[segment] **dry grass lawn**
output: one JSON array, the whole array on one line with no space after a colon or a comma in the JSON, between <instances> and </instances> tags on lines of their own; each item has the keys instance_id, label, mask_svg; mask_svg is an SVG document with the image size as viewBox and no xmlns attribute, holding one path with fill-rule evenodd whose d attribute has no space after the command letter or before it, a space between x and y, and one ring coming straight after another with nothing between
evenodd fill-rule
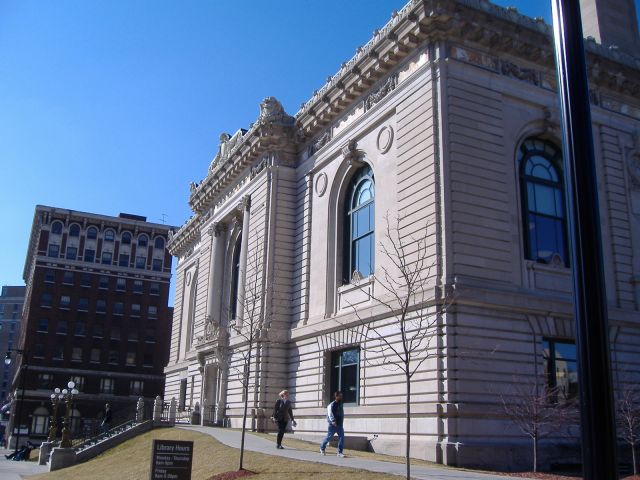
<instances>
[{"instance_id":1,"label":"dry grass lawn","mask_svg":"<svg viewBox=\"0 0 640 480\"><path fill-rule=\"evenodd\" d=\"M170 429L157 429L130 440L116 447L88 462L54 472L25 477L29 480L99 480L109 479L126 480L148 480L150 471L152 439L194 440L194 452L192 480L208 480L213 475L237 469L238 450L224 445L209 436L196 432L172 428ZM398 477L316 463L293 460L251 452L245 452L245 468L258 474L247 478L258 480L280 480L284 478L300 480L339 480L390 480Z\"/></svg>"}]
</instances>

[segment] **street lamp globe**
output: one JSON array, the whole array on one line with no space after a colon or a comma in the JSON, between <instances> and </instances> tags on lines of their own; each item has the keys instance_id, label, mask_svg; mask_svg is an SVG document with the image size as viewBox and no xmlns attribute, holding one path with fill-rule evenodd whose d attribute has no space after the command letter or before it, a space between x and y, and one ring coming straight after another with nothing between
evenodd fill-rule
<instances>
[{"instance_id":1,"label":"street lamp globe","mask_svg":"<svg viewBox=\"0 0 640 480\"><path fill-rule=\"evenodd\" d=\"M54 390L54 392L56 395L61 393L61 390L60 389L56 387Z\"/></svg>"},{"instance_id":2,"label":"street lamp globe","mask_svg":"<svg viewBox=\"0 0 640 480\"><path fill-rule=\"evenodd\" d=\"M51 400L54 401L57 397L58 396L54 393L53 392L50 396Z\"/></svg>"},{"instance_id":3,"label":"street lamp globe","mask_svg":"<svg viewBox=\"0 0 640 480\"><path fill-rule=\"evenodd\" d=\"M9 352L7 352L4 361L5 365L10 365L12 360L11 357L11 353Z\"/></svg>"},{"instance_id":4,"label":"street lamp globe","mask_svg":"<svg viewBox=\"0 0 640 480\"><path fill-rule=\"evenodd\" d=\"M68 391L66 388L62 390L62 394L65 395L67 395Z\"/></svg>"},{"instance_id":5,"label":"street lamp globe","mask_svg":"<svg viewBox=\"0 0 640 480\"><path fill-rule=\"evenodd\" d=\"M67 385L69 389L70 390L74 389L75 385L76 384L72 381L69 381Z\"/></svg>"},{"instance_id":6,"label":"street lamp globe","mask_svg":"<svg viewBox=\"0 0 640 480\"><path fill-rule=\"evenodd\" d=\"M72 396L73 395L76 395L80 392L76 389L74 387L71 391Z\"/></svg>"}]
</instances>

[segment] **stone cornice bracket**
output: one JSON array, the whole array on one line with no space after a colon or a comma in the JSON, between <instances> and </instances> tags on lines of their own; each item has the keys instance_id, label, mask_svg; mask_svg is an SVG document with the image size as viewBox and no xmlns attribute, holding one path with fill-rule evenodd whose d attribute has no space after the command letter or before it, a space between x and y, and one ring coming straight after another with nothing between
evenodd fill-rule
<instances>
[{"instance_id":1,"label":"stone cornice bracket","mask_svg":"<svg viewBox=\"0 0 640 480\"><path fill-rule=\"evenodd\" d=\"M346 143L341 146L341 153L344 159L351 164L358 163L362 161L361 159L364 154L362 151L357 149L357 141L354 139L349 139Z\"/></svg>"}]
</instances>

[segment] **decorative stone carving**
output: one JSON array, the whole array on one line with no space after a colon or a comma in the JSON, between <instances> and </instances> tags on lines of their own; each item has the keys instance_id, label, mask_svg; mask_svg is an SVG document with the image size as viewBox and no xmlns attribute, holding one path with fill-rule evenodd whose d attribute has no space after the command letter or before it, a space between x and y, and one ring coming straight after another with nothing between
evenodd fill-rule
<instances>
[{"instance_id":1,"label":"decorative stone carving","mask_svg":"<svg viewBox=\"0 0 640 480\"><path fill-rule=\"evenodd\" d=\"M213 160L210 165L209 169L209 173L220 163L225 160L230 156L232 150L239 142L242 137L246 131L240 128L233 136L227 133L222 133L219 137L219 144L217 152Z\"/></svg>"},{"instance_id":2,"label":"decorative stone carving","mask_svg":"<svg viewBox=\"0 0 640 480\"><path fill-rule=\"evenodd\" d=\"M243 196L237 207L238 212L243 212L249 209L251 205L251 197L248 195L244 195L246 196Z\"/></svg>"},{"instance_id":3,"label":"decorative stone carving","mask_svg":"<svg viewBox=\"0 0 640 480\"><path fill-rule=\"evenodd\" d=\"M227 230L227 226L226 223L222 222L214 222L209 228L207 231L208 234L212 236L217 237Z\"/></svg>"},{"instance_id":4,"label":"decorative stone carving","mask_svg":"<svg viewBox=\"0 0 640 480\"><path fill-rule=\"evenodd\" d=\"M367 111L380 101L392 91L396 88L398 78L397 73L389 77L376 91L371 93L364 101L365 111Z\"/></svg>"},{"instance_id":5,"label":"decorative stone carving","mask_svg":"<svg viewBox=\"0 0 640 480\"><path fill-rule=\"evenodd\" d=\"M349 162L359 161L361 155L357 147L357 141L353 139L349 139L341 148L341 152L345 160Z\"/></svg>"},{"instance_id":6,"label":"decorative stone carving","mask_svg":"<svg viewBox=\"0 0 640 480\"><path fill-rule=\"evenodd\" d=\"M189 186L191 194L195 193L199 185L198 183L194 182L190 182Z\"/></svg>"},{"instance_id":7,"label":"decorative stone carving","mask_svg":"<svg viewBox=\"0 0 640 480\"><path fill-rule=\"evenodd\" d=\"M315 189L316 193L319 197L323 196L326 190L328 183L328 181L326 173L322 172L317 177L315 183Z\"/></svg>"},{"instance_id":8,"label":"decorative stone carving","mask_svg":"<svg viewBox=\"0 0 640 480\"><path fill-rule=\"evenodd\" d=\"M308 156L311 156L318 151L324 146L331 140L331 131L327 130L321 135L313 142L309 145L308 150Z\"/></svg>"},{"instance_id":9,"label":"decorative stone carving","mask_svg":"<svg viewBox=\"0 0 640 480\"><path fill-rule=\"evenodd\" d=\"M267 124L276 123L286 125L293 125L295 119L287 114L279 101L275 97L271 96L263 100L260 105L260 113L256 123L264 125Z\"/></svg>"},{"instance_id":10,"label":"decorative stone carving","mask_svg":"<svg viewBox=\"0 0 640 480\"><path fill-rule=\"evenodd\" d=\"M378 149L382 154L386 154L390 149L393 143L394 136L394 132L392 126L383 126L379 131L377 137L376 144Z\"/></svg>"},{"instance_id":11,"label":"decorative stone carving","mask_svg":"<svg viewBox=\"0 0 640 480\"><path fill-rule=\"evenodd\" d=\"M537 71L532 69L527 68L523 68L510 61L503 60L501 63L501 73L506 76L518 79L535 85L539 85L539 76Z\"/></svg>"},{"instance_id":12,"label":"decorative stone carving","mask_svg":"<svg viewBox=\"0 0 640 480\"><path fill-rule=\"evenodd\" d=\"M266 168L268 164L269 157L268 155L264 155L260 161L250 169L250 178L252 179L256 177L260 172Z\"/></svg>"}]
</instances>

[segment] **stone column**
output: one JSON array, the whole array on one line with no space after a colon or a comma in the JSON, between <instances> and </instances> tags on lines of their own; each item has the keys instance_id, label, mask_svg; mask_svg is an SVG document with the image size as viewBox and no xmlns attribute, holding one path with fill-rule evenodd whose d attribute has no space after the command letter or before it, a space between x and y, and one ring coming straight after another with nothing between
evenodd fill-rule
<instances>
[{"instance_id":1,"label":"stone column","mask_svg":"<svg viewBox=\"0 0 640 480\"><path fill-rule=\"evenodd\" d=\"M169 413L169 422L172 426L175 425L176 421L177 411L177 402L175 397L172 397L170 404Z\"/></svg>"},{"instance_id":2,"label":"stone column","mask_svg":"<svg viewBox=\"0 0 640 480\"><path fill-rule=\"evenodd\" d=\"M242 237L240 257L240 262L238 288L238 298L237 325L241 327L244 315L245 289L247 262L247 256L249 233L250 208L251 202L251 197L246 194L238 206L238 210L242 211L243 216L242 231Z\"/></svg>"},{"instance_id":3,"label":"stone column","mask_svg":"<svg viewBox=\"0 0 640 480\"><path fill-rule=\"evenodd\" d=\"M208 292L206 310L206 323L216 320L219 321L218 314L219 316L220 295L216 295L217 290L219 293L218 277L217 273L223 269L223 265L218 265L218 260L219 252L224 248L223 243L223 233L227 230L227 225L221 222L217 222L212 224L208 231L212 238L210 252L210 261L208 275Z\"/></svg>"},{"instance_id":4,"label":"stone column","mask_svg":"<svg viewBox=\"0 0 640 480\"><path fill-rule=\"evenodd\" d=\"M144 401L143 397L139 397L136 407L136 421L137 423L141 423L144 419Z\"/></svg>"}]
</instances>

